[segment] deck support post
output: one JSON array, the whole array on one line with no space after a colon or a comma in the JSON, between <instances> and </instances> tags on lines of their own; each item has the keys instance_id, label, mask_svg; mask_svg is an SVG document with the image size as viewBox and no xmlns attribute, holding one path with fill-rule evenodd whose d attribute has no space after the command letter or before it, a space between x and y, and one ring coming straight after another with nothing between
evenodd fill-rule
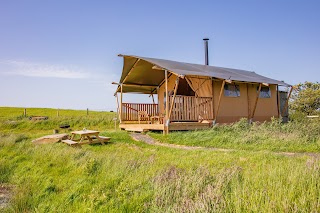
<instances>
[{"instance_id":1,"label":"deck support post","mask_svg":"<svg viewBox=\"0 0 320 213\"><path fill-rule=\"evenodd\" d=\"M285 103L284 107L281 113L281 115L283 115L287 109L289 100L291 96L291 94L293 90L293 86L291 86L289 93L287 97L287 99Z\"/></svg>"},{"instance_id":2,"label":"deck support post","mask_svg":"<svg viewBox=\"0 0 320 213\"><path fill-rule=\"evenodd\" d=\"M222 85L220 91L218 102L217 111L216 111L213 123L213 125L217 123L216 122L220 106L222 95L224 88L224 87L226 80L223 80Z\"/></svg>"},{"instance_id":3,"label":"deck support post","mask_svg":"<svg viewBox=\"0 0 320 213\"><path fill-rule=\"evenodd\" d=\"M119 106L120 112L120 123L122 123L122 109L123 95L123 86L124 85L120 84L120 88L121 86L120 91L120 108Z\"/></svg>"},{"instance_id":4,"label":"deck support post","mask_svg":"<svg viewBox=\"0 0 320 213\"><path fill-rule=\"evenodd\" d=\"M173 97L171 102L170 109L168 117L169 121L170 120L173 108L175 101L175 99L177 91L179 84L179 77L177 76L175 84L175 88Z\"/></svg>"},{"instance_id":5,"label":"deck support post","mask_svg":"<svg viewBox=\"0 0 320 213\"><path fill-rule=\"evenodd\" d=\"M165 91L166 97L165 114L164 130L164 134L168 134L169 132L169 125L170 121L168 116L169 114L169 105L168 88L168 72L169 71L165 70Z\"/></svg>"},{"instance_id":6,"label":"deck support post","mask_svg":"<svg viewBox=\"0 0 320 213\"><path fill-rule=\"evenodd\" d=\"M249 121L250 125L252 122L252 120L255 114L256 109L260 94L262 86L262 83L259 84L259 89L258 89L256 98L252 114Z\"/></svg>"}]
</instances>

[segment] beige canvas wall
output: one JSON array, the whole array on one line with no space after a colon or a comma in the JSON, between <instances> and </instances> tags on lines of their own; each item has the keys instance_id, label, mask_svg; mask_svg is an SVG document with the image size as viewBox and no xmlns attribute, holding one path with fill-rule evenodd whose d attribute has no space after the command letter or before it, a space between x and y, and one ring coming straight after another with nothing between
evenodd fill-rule
<instances>
[{"instance_id":1,"label":"beige canvas wall","mask_svg":"<svg viewBox=\"0 0 320 213\"><path fill-rule=\"evenodd\" d=\"M228 97L224 96L224 92L222 95L219 112L217 118L217 123L226 123L235 122L244 117L249 118L249 115L251 115L253 110L256 98L257 92L257 87L259 84L236 83L240 86L240 97ZM263 121L270 120L272 116L276 117L278 116L277 101L277 96L276 85L270 85L271 97L269 98L259 98L258 101L253 121ZM214 108L216 113L218 104L220 89L221 89L222 81L214 81Z\"/></svg>"},{"instance_id":2,"label":"beige canvas wall","mask_svg":"<svg viewBox=\"0 0 320 213\"><path fill-rule=\"evenodd\" d=\"M224 96L224 89L221 98L220 106L218 114L216 121L218 123L225 123L234 122L238 120L243 117L248 117L247 91L246 84L239 84L240 88L240 97L228 97ZM221 90L222 81L214 81L213 86L214 84L214 105L215 113L216 113L218 106L220 90Z\"/></svg>"},{"instance_id":3,"label":"beige canvas wall","mask_svg":"<svg viewBox=\"0 0 320 213\"><path fill-rule=\"evenodd\" d=\"M261 121L259 122L267 121L271 120L271 117L278 117L277 98L277 86L275 85L270 85L271 97L269 98L259 98L256 109L255 114L253 118L253 121ZM255 97L256 92L258 84L251 85L253 84L249 84L249 97ZM255 99L250 101L251 105L251 109L253 110L254 104Z\"/></svg>"},{"instance_id":4,"label":"beige canvas wall","mask_svg":"<svg viewBox=\"0 0 320 213\"><path fill-rule=\"evenodd\" d=\"M253 110L257 92L257 88L260 84L244 83L237 83L240 87L240 97L228 97L224 96L224 91L222 95L219 112L217 118L217 123L228 123L235 122L244 117L249 118ZM270 85L271 97L269 98L259 98L258 101L253 121L259 121L261 122L270 120L273 116L278 118L277 97L277 92L276 85ZM193 77L188 79L192 82L192 89L197 88L197 85L204 85L198 90L197 95L201 97L212 97L212 81L210 80L204 81L204 79L198 79ZM213 84L214 108L215 114L217 109L220 90L221 89L222 81L214 81ZM158 94L159 112L163 114L165 110L164 102L165 82L158 90ZM177 75L171 75L168 80L168 91L173 91Z\"/></svg>"}]
</instances>

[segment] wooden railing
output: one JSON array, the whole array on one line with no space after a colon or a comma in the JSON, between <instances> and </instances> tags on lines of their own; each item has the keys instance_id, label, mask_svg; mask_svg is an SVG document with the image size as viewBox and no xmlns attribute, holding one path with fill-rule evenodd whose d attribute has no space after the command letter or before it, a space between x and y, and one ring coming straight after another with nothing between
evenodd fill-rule
<instances>
[{"instance_id":1,"label":"wooden railing","mask_svg":"<svg viewBox=\"0 0 320 213\"><path fill-rule=\"evenodd\" d=\"M158 108L158 104L148 104L130 103L122 103L122 116L121 114L122 121L138 121L138 112L140 111L144 111L151 116L154 116L159 114Z\"/></svg>"},{"instance_id":2,"label":"wooden railing","mask_svg":"<svg viewBox=\"0 0 320 213\"><path fill-rule=\"evenodd\" d=\"M175 99L171 116L170 120L173 121L198 121L202 119L212 120L214 119L212 103L212 98L206 97L183 96L182 96L176 96ZM173 96L169 96L169 103L171 104L172 102Z\"/></svg>"},{"instance_id":3,"label":"wooden railing","mask_svg":"<svg viewBox=\"0 0 320 213\"><path fill-rule=\"evenodd\" d=\"M172 121L198 121L203 119L208 120L212 120L214 119L212 103L212 98L206 97L182 96L177 95L174 102L170 119ZM142 111L146 112L149 116L155 116L159 115L159 109L158 104L150 104L128 103L122 103L122 116L121 114L122 121L138 121L138 112ZM169 96L169 108L172 102L173 96Z\"/></svg>"}]
</instances>

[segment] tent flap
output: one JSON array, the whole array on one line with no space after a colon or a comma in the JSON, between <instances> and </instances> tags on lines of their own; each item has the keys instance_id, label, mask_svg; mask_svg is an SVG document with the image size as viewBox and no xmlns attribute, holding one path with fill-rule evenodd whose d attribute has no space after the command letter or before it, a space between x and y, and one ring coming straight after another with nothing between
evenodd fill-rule
<instances>
[{"instance_id":1,"label":"tent flap","mask_svg":"<svg viewBox=\"0 0 320 213\"><path fill-rule=\"evenodd\" d=\"M210 78L205 78L189 77L185 77L189 80L186 82L190 82L191 84L190 86L199 97L212 97L212 79Z\"/></svg>"}]
</instances>

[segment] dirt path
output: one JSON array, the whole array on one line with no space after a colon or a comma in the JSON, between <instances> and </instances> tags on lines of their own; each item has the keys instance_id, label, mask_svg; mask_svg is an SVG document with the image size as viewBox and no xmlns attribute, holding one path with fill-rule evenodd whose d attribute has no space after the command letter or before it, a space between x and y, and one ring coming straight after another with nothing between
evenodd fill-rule
<instances>
[{"instance_id":1,"label":"dirt path","mask_svg":"<svg viewBox=\"0 0 320 213\"><path fill-rule=\"evenodd\" d=\"M11 193L12 187L8 186L0 185L0 212L8 206L9 201L11 197Z\"/></svg>"},{"instance_id":2,"label":"dirt path","mask_svg":"<svg viewBox=\"0 0 320 213\"><path fill-rule=\"evenodd\" d=\"M213 148L205 147L192 146L180 145L172 144L162 143L154 139L148 135L143 134L139 133L131 133L130 135L134 140L144 142L148 144L153 145L165 147L180 149L187 150L208 150L225 152L240 151L235 149ZM271 152L270 150L271 153L276 154L283 155L291 157L305 155L315 158L320 158L320 153L306 153L286 152Z\"/></svg>"},{"instance_id":3,"label":"dirt path","mask_svg":"<svg viewBox=\"0 0 320 213\"><path fill-rule=\"evenodd\" d=\"M153 145L165 147L181 149L188 150L212 150L217 151L228 152L235 151L234 149L230 149L214 148L200 147L194 146L178 145L174 144L170 144L162 143L154 139L148 135L143 134L139 133L131 133L130 135L133 139L137 141L141 141L151 145Z\"/></svg>"}]
</instances>

